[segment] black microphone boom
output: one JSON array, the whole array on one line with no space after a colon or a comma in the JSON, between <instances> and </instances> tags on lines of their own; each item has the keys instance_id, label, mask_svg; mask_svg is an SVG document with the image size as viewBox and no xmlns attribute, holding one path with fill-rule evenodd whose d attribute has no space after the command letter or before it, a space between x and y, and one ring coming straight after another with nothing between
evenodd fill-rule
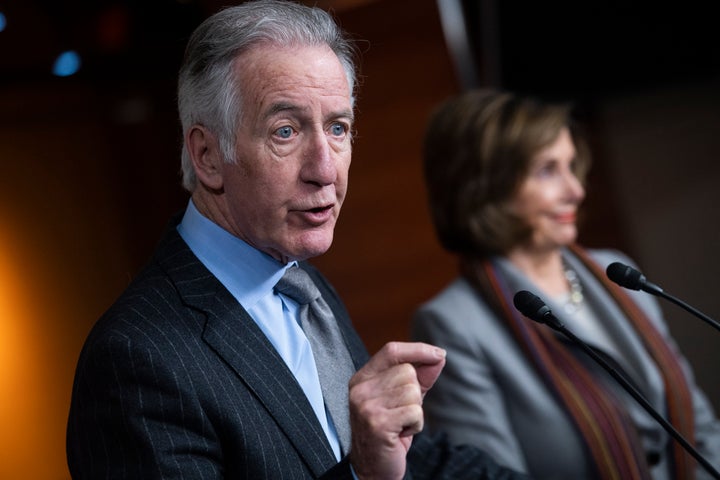
<instances>
[{"instance_id":1,"label":"black microphone boom","mask_svg":"<svg viewBox=\"0 0 720 480\"><path fill-rule=\"evenodd\" d=\"M561 333L585 351L589 356L609 373L677 442L701 464L706 471L714 478L720 480L720 473L698 452L688 442L669 422L658 413L632 384L600 356L588 345L576 336L559 321L552 313L551 309L538 297L530 292L523 290L515 294L513 302L517 310L525 316L537 322L542 323Z\"/></svg>"},{"instance_id":2,"label":"black microphone boom","mask_svg":"<svg viewBox=\"0 0 720 480\"><path fill-rule=\"evenodd\" d=\"M608 278L617 284L623 287L634 290L642 290L648 293L664 298L677 305L709 324L711 326L720 331L720 324L705 314L679 299L667 293L660 287L648 281L644 275L635 269L619 262L614 262L607 267L606 272Z\"/></svg>"}]
</instances>

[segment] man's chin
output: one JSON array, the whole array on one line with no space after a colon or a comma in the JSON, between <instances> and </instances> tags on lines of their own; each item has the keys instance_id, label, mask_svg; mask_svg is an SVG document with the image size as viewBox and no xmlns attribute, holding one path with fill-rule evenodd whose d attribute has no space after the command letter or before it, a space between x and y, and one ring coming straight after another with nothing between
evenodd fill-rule
<instances>
[{"instance_id":1,"label":"man's chin","mask_svg":"<svg viewBox=\"0 0 720 480\"><path fill-rule=\"evenodd\" d=\"M296 261L308 260L312 258L317 257L327 252L330 248L332 244L333 238L332 234L328 235L327 234L321 235L311 234L313 235L305 236L298 241L292 249L289 256L291 260L298 260Z\"/></svg>"}]
</instances>

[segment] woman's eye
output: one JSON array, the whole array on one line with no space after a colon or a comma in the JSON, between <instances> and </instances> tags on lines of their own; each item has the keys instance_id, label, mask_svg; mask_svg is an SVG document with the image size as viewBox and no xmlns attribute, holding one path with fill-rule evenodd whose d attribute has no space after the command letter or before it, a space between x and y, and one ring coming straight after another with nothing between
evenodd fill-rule
<instances>
[{"instance_id":1,"label":"woman's eye","mask_svg":"<svg viewBox=\"0 0 720 480\"><path fill-rule=\"evenodd\" d=\"M284 139L290 138L292 136L293 132L293 131L292 127L288 126L284 126L277 129L275 133L280 137Z\"/></svg>"},{"instance_id":2,"label":"woman's eye","mask_svg":"<svg viewBox=\"0 0 720 480\"><path fill-rule=\"evenodd\" d=\"M535 171L537 176L542 177L546 177L551 176L555 173L557 169L555 163L549 162L551 163L546 163L539 166Z\"/></svg>"},{"instance_id":3,"label":"woman's eye","mask_svg":"<svg viewBox=\"0 0 720 480\"><path fill-rule=\"evenodd\" d=\"M552 170L547 167L540 167L535 171L535 175L539 177L546 177L550 175Z\"/></svg>"}]
</instances>

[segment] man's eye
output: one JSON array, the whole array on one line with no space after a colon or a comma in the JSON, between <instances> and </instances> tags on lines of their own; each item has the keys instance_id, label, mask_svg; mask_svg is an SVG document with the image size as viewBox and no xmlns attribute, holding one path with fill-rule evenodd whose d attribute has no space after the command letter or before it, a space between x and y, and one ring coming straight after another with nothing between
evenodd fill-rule
<instances>
[{"instance_id":1,"label":"man's eye","mask_svg":"<svg viewBox=\"0 0 720 480\"><path fill-rule=\"evenodd\" d=\"M336 123L331 126L331 133L336 136L340 136L346 133L347 129L344 125L339 123Z\"/></svg>"},{"instance_id":2,"label":"man's eye","mask_svg":"<svg viewBox=\"0 0 720 480\"><path fill-rule=\"evenodd\" d=\"M290 138L292 136L293 132L293 131L292 127L288 126L278 128L275 133L280 137L284 139Z\"/></svg>"}]
</instances>

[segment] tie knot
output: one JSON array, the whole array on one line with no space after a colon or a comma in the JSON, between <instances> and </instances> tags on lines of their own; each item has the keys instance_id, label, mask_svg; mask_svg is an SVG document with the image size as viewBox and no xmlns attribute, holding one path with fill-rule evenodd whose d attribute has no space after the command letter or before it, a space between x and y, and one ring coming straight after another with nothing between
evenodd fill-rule
<instances>
[{"instance_id":1,"label":"tie knot","mask_svg":"<svg viewBox=\"0 0 720 480\"><path fill-rule=\"evenodd\" d=\"M305 305L320 297L320 293L310 276L302 269L296 266L293 266L286 269L285 273L275 286L274 290L291 298L300 304Z\"/></svg>"}]
</instances>

